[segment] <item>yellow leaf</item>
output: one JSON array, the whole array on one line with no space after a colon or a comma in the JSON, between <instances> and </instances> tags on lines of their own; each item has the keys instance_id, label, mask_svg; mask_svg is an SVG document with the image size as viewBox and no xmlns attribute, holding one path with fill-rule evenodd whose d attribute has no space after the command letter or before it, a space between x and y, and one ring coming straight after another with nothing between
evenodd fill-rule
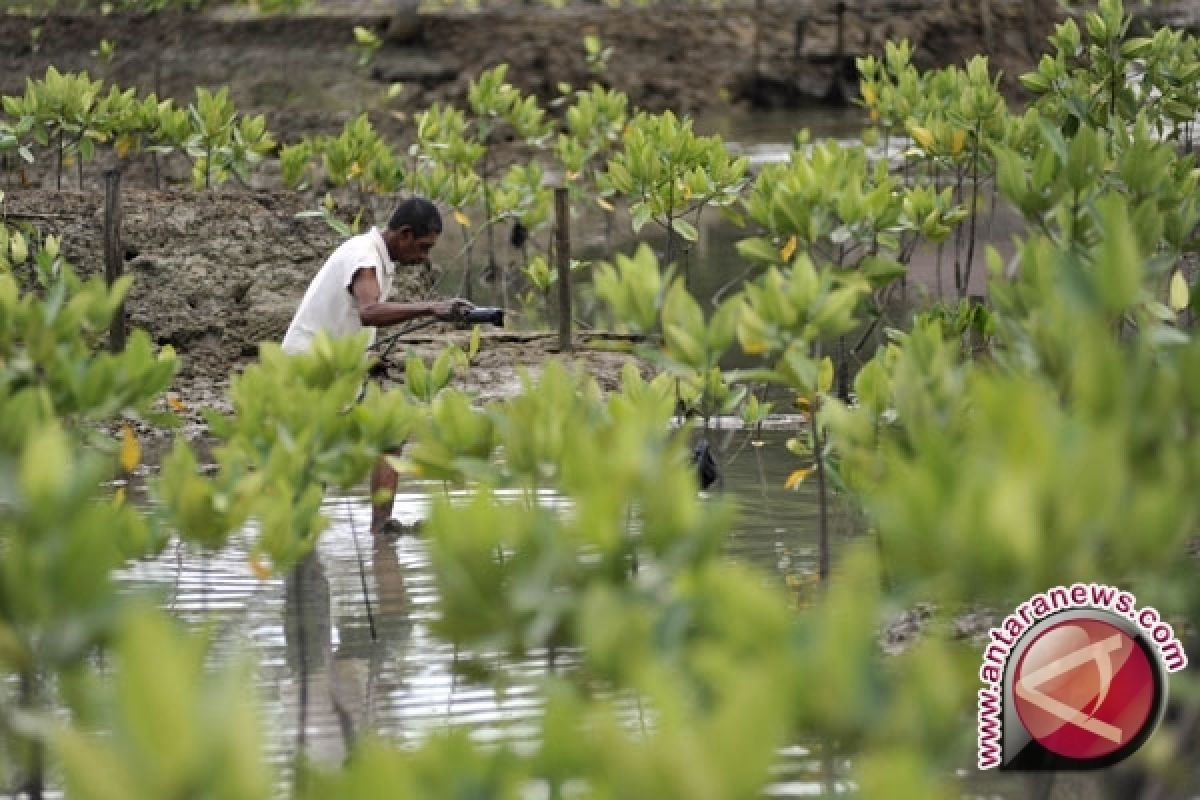
<instances>
[{"instance_id":1,"label":"yellow leaf","mask_svg":"<svg viewBox=\"0 0 1200 800\"><path fill-rule=\"evenodd\" d=\"M457 208L453 213L453 217L458 224L463 227L470 227L470 222L469 217L462 211Z\"/></svg>"},{"instance_id":2,"label":"yellow leaf","mask_svg":"<svg viewBox=\"0 0 1200 800\"><path fill-rule=\"evenodd\" d=\"M114 494L113 501L113 506L120 506L124 504L126 496L125 487L122 486L117 488Z\"/></svg>"},{"instance_id":3,"label":"yellow leaf","mask_svg":"<svg viewBox=\"0 0 1200 800\"><path fill-rule=\"evenodd\" d=\"M965 130L960 129L954 131L952 135L951 148L952 154L957 155L962 152L965 146L967 134Z\"/></svg>"},{"instance_id":4,"label":"yellow leaf","mask_svg":"<svg viewBox=\"0 0 1200 800\"><path fill-rule=\"evenodd\" d=\"M603 197L599 197L597 200L597 204L603 209L608 212L612 212L615 210L613 205Z\"/></svg>"},{"instance_id":5,"label":"yellow leaf","mask_svg":"<svg viewBox=\"0 0 1200 800\"><path fill-rule=\"evenodd\" d=\"M796 408L804 412L809 412L811 405L809 398L802 396L797 396L794 400L794 404Z\"/></svg>"},{"instance_id":6,"label":"yellow leaf","mask_svg":"<svg viewBox=\"0 0 1200 800\"><path fill-rule=\"evenodd\" d=\"M1177 270L1171 278L1169 290L1169 304L1172 310L1179 312L1187 308L1190 300L1190 291L1187 283L1181 271Z\"/></svg>"},{"instance_id":7,"label":"yellow leaf","mask_svg":"<svg viewBox=\"0 0 1200 800\"><path fill-rule=\"evenodd\" d=\"M789 475L785 481L784 488L790 490L797 488L813 471L815 467L808 467L795 470Z\"/></svg>"},{"instance_id":8,"label":"yellow leaf","mask_svg":"<svg viewBox=\"0 0 1200 800\"><path fill-rule=\"evenodd\" d=\"M122 136L117 139L115 146L115 150L118 157L124 158L128 154L132 147L132 139L126 136Z\"/></svg>"},{"instance_id":9,"label":"yellow leaf","mask_svg":"<svg viewBox=\"0 0 1200 800\"><path fill-rule=\"evenodd\" d=\"M798 242L796 235L791 235L780 251L781 258L786 262L790 262L796 251Z\"/></svg>"},{"instance_id":10,"label":"yellow leaf","mask_svg":"<svg viewBox=\"0 0 1200 800\"><path fill-rule=\"evenodd\" d=\"M18 231L14 231L9 241L9 247L13 264L22 264L28 256L28 246L24 235Z\"/></svg>"},{"instance_id":11,"label":"yellow leaf","mask_svg":"<svg viewBox=\"0 0 1200 800\"><path fill-rule=\"evenodd\" d=\"M178 413L184 413L188 411L188 407L178 398L174 396L167 396L167 402L170 407L171 408Z\"/></svg>"},{"instance_id":12,"label":"yellow leaf","mask_svg":"<svg viewBox=\"0 0 1200 800\"><path fill-rule=\"evenodd\" d=\"M832 388L834 376L834 366L832 360L828 357L824 357L819 366L818 377L818 391L823 393L827 392Z\"/></svg>"},{"instance_id":13,"label":"yellow leaf","mask_svg":"<svg viewBox=\"0 0 1200 800\"><path fill-rule=\"evenodd\" d=\"M743 352L748 355L759 355L767 352L768 346L766 342L761 340L755 340L757 341L744 342L742 345Z\"/></svg>"},{"instance_id":14,"label":"yellow leaf","mask_svg":"<svg viewBox=\"0 0 1200 800\"><path fill-rule=\"evenodd\" d=\"M363 173L363 169L361 165L357 160L350 165L349 173L350 177L357 177Z\"/></svg>"},{"instance_id":15,"label":"yellow leaf","mask_svg":"<svg viewBox=\"0 0 1200 800\"><path fill-rule=\"evenodd\" d=\"M871 109L869 112L869 120L874 123L880 121L880 116L879 112L875 109Z\"/></svg>"},{"instance_id":16,"label":"yellow leaf","mask_svg":"<svg viewBox=\"0 0 1200 800\"><path fill-rule=\"evenodd\" d=\"M263 560L261 554L251 554L248 560L248 564L251 571L259 580L266 580L272 576L272 570L270 565Z\"/></svg>"},{"instance_id":17,"label":"yellow leaf","mask_svg":"<svg viewBox=\"0 0 1200 800\"><path fill-rule=\"evenodd\" d=\"M140 462L140 446L136 436L129 425L125 424L122 429L122 440L119 457L122 468L127 472L132 472Z\"/></svg>"},{"instance_id":18,"label":"yellow leaf","mask_svg":"<svg viewBox=\"0 0 1200 800\"><path fill-rule=\"evenodd\" d=\"M877 100L877 96L873 87L873 86L864 83L861 88L861 91L865 102L868 107L874 106Z\"/></svg>"},{"instance_id":19,"label":"yellow leaf","mask_svg":"<svg viewBox=\"0 0 1200 800\"><path fill-rule=\"evenodd\" d=\"M934 143L934 138L933 134L929 129L918 126L911 126L910 133L912 137L921 147L927 151L931 149Z\"/></svg>"},{"instance_id":20,"label":"yellow leaf","mask_svg":"<svg viewBox=\"0 0 1200 800\"><path fill-rule=\"evenodd\" d=\"M565 176L567 180L571 180L571 181L575 180L579 178L579 173L575 171L567 171Z\"/></svg>"}]
</instances>

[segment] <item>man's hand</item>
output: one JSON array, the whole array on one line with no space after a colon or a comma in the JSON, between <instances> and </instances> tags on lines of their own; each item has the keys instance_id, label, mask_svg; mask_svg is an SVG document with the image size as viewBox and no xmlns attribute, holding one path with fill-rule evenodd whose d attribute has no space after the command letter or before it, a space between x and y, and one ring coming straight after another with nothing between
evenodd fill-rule
<instances>
[{"instance_id":1,"label":"man's hand","mask_svg":"<svg viewBox=\"0 0 1200 800\"><path fill-rule=\"evenodd\" d=\"M470 302L461 298L454 298L454 299L431 304L431 310L434 316L443 321L452 321L460 318L476 307Z\"/></svg>"}]
</instances>

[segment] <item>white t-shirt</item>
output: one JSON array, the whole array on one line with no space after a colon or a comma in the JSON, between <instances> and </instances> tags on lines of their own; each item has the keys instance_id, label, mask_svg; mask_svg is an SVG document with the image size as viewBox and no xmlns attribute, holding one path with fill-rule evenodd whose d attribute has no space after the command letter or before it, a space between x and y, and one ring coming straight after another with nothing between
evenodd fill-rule
<instances>
[{"instance_id":1,"label":"white t-shirt","mask_svg":"<svg viewBox=\"0 0 1200 800\"><path fill-rule=\"evenodd\" d=\"M380 300L384 300L389 296L393 283L395 268L379 229L374 227L370 231L348 239L333 252L311 282L293 318L282 343L282 349L289 354L306 353L315 334L322 329L335 338L355 334L362 330L358 305L351 291L353 277L359 268L374 268L380 288ZM369 344L374 342L375 328L367 328L370 332Z\"/></svg>"}]
</instances>

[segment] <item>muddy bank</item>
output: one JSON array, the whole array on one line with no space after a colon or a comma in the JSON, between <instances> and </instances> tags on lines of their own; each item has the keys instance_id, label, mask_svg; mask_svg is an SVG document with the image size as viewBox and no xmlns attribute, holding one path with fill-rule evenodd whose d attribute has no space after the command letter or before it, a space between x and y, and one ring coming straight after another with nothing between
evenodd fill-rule
<instances>
[{"instance_id":1,"label":"muddy bank","mask_svg":"<svg viewBox=\"0 0 1200 800\"><path fill-rule=\"evenodd\" d=\"M241 109L268 113L270 125L287 142L307 133L335 132L348 117L365 110L375 113L377 125L397 136L409 128L408 114L437 101L463 103L469 81L485 69L508 62L510 81L548 101L558 94L561 82L583 87L595 79L627 92L637 106L694 113L733 103L763 107L821 102L854 55L881 51L884 40L910 39L921 67L960 62L974 53L989 52L1007 87L1015 87L1015 76L1032 64L1058 12L1056 4L1036 3L1031 15L1018 3L993 4L991 18L983 20L977 3L960 0L894 0L864 3L799 3L772 1L714 9L660 5L647 9L576 6L569 9L526 8L422 14L413 24L399 24L388 13L358 10L289 17L235 18L214 14L0 16L0 93L20 93L27 75L42 74L51 63L63 70L84 70L120 84L186 100L196 87L228 84ZM355 25L378 32L384 44L364 66L352 47ZM614 51L601 71L587 64L581 39L586 32L599 36ZM117 46L112 62L102 63L95 54L102 39ZM406 87L396 99L386 99L386 88L397 81Z\"/></svg>"}]
</instances>

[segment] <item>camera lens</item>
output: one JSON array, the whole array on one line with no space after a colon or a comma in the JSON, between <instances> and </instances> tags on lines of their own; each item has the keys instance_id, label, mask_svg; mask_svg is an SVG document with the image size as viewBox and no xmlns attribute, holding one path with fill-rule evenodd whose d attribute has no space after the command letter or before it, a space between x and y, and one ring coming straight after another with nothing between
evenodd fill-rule
<instances>
[{"instance_id":1,"label":"camera lens","mask_svg":"<svg viewBox=\"0 0 1200 800\"><path fill-rule=\"evenodd\" d=\"M499 327L503 327L504 321L504 309L491 307L477 307L468 312L465 316L464 321L470 324L488 324Z\"/></svg>"}]
</instances>

